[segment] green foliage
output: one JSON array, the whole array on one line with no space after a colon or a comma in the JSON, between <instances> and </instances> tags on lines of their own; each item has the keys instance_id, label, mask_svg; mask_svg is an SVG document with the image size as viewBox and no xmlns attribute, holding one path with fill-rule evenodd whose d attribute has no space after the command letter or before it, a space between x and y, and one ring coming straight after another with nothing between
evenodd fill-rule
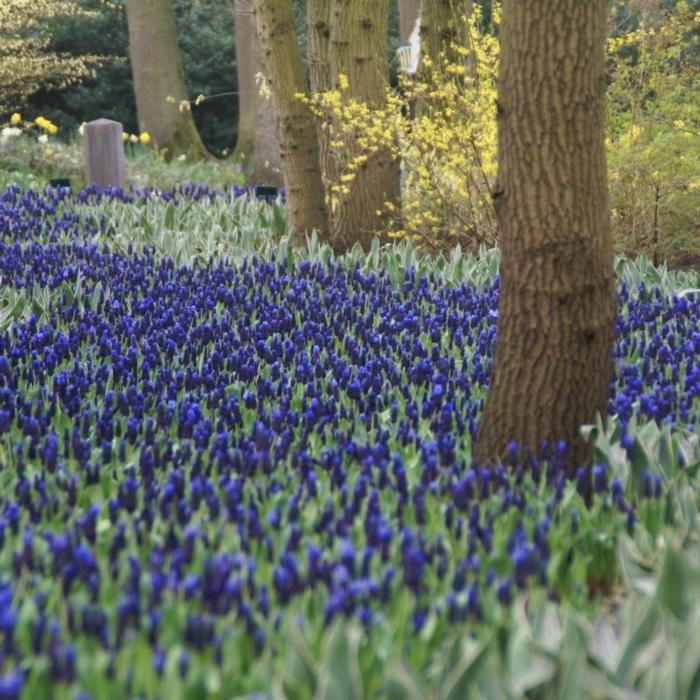
<instances>
[{"instance_id":1,"label":"green foliage","mask_svg":"<svg viewBox=\"0 0 700 700\"><path fill-rule=\"evenodd\" d=\"M237 115L236 76L233 3L229 0L175 0L176 23L189 94L193 99L200 95L212 97L191 110L201 136L208 148L217 154L230 154L235 144Z\"/></svg>"},{"instance_id":2,"label":"green foliage","mask_svg":"<svg viewBox=\"0 0 700 700\"><path fill-rule=\"evenodd\" d=\"M91 13L86 17L61 15L45 20L52 36L50 48L70 56L82 56L88 54L108 54L112 57L100 65L94 76L78 86L64 90L49 90L36 93L28 102L26 112L30 118L42 114L59 125L63 134L71 132L83 122L102 117L114 119L123 123L127 132L138 133L128 42L128 33L124 0L78 0L78 6ZM237 114L237 101L235 94L235 53L232 3L227 0L175 0L176 21L190 98L228 93L221 97L209 100L193 109L194 118L207 147L215 153L230 152L235 141Z\"/></svg>"},{"instance_id":3,"label":"green foliage","mask_svg":"<svg viewBox=\"0 0 700 700\"><path fill-rule=\"evenodd\" d=\"M59 126L64 137L83 122L103 117L121 122L128 133L138 133L135 102L130 64L128 58L128 35L123 1L107 2L103 0L80 0L79 5L90 15L84 16L60 15L47 21L52 33L51 46L54 50L69 55L97 54L110 56L98 68L96 74L79 85L63 90L44 90L35 94L29 99L25 111L30 118L40 115L46 116Z\"/></svg>"},{"instance_id":4,"label":"green foliage","mask_svg":"<svg viewBox=\"0 0 700 700\"><path fill-rule=\"evenodd\" d=\"M611 81L608 92L608 154L613 222L618 249L628 254L648 253L656 261L663 259L678 262L700 255L700 223L696 215L700 208L700 84L698 80L700 16L687 2L678 2L668 11L644 11L622 17L618 34L610 40L609 49Z\"/></svg>"},{"instance_id":5,"label":"green foliage","mask_svg":"<svg viewBox=\"0 0 700 700\"><path fill-rule=\"evenodd\" d=\"M224 665L217 668L208 652L192 654L188 679L180 680L177 667L181 646L169 644L163 681L155 677L145 633L139 633L118 658L114 681L105 680L108 652L78 647L81 683L98 698L119 697L120 681L133 669L134 691L152 696L229 698L257 691L288 700L364 698L455 700L463 698L672 698L697 696L700 661L700 553L698 495L700 464L700 437L691 431L648 423L629 422L630 451L622 447L619 423L614 420L585 429L595 444L597 461L606 465L609 478L619 478L626 500L635 504L638 522L631 536L606 493L587 510L572 483L566 485L561 502L552 511L546 510L550 489L542 479L529 508L515 514L530 528L547 513L551 516L549 579L562 600L555 605L538 587L519 594L512 608L502 608L484 592L484 621L454 625L432 613L418 634L412 633L413 594L398 595L370 637L354 623L339 622L325 630L320 622L324 610L318 592L308 591L298 598L298 616L283 616L282 628L274 632L277 653L257 656L236 630L223 640ZM111 201L79 205L67 200L60 207L100 226L85 228L85 235L101 249L148 248L157 257L170 256L177 265L228 258L238 262L256 255L281 262L330 260L333 252L313 235L302 249L294 249L280 201L269 205L251 198L173 203L151 198L128 204ZM343 258L346 265L388 274L400 285L406 267L416 267L417 276L440 276L451 284L486 284L498 272L499 252L482 250L478 258L456 249L449 257L418 255L408 240L382 247L376 242L368 256L356 247ZM94 309L103 291L79 277L50 292L36 288L29 293L0 289L0 327L33 313L39 320L61 303ZM700 287L700 275L655 269L646 258L617 261L617 277L629 286L659 286L664 295L683 295L689 287ZM181 639L185 608L173 605L174 614L163 619L163 640ZM493 565L497 572L511 525L502 519L494 523ZM427 496L424 531L431 533L443 520L442 500ZM34 698L54 697L46 677L34 672L26 694ZM662 496L657 499L643 498L643 472L662 478ZM22 645L37 614L30 598L21 612ZM613 592L606 598L590 594L586 584L604 575ZM405 453L410 478L415 478L419 460L409 447ZM501 502L488 493L479 505L483 515ZM570 509L579 513L577 534L570 530ZM105 518L98 525L101 544L111 526ZM255 551L262 576L271 564ZM527 475L520 484L528 492L534 486ZM574 565L569 565L567 553L575 549Z\"/></svg>"},{"instance_id":6,"label":"green foliage","mask_svg":"<svg viewBox=\"0 0 700 700\"><path fill-rule=\"evenodd\" d=\"M0 145L0 190L13 182L34 189L42 190L51 178L70 178L73 189L80 190L84 185L84 160L82 146L78 136L66 143L51 138L47 144L40 143L32 133L3 138ZM210 161L195 161L180 157L168 163L153 150L140 145L126 144L126 183L138 187L150 186L168 190L177 184L197 182L220 188L228 185L242 183L243 178L238 165L230 159Z\"/></svg>"},{"instance_id":7,"label":"green foliage","mask_svg":"<svg viewBox=\"0 0 700 700\"><path fill-rule=\"evenodd\" d=\"M105 227L115 233L108 238L99 239L99 243L114 246L119 250L126 250L130 244L148 245L159 255L172 257L179 265L211 257L241 260L254 255L267 259L277 257L281 260L323 262L336 258L329 244L321 242L315 232L306 238L303 246L294 246L294 233L286 223L283 204L279 201L269 204L244 196L231 203L218 199L207 203L175 205L152 199L135 205L116 202L80 207L80 213L105 222ZM459 244L447 254L429 255L419 250L407 239L382 246L376 238L368 254L357 244L340 258L349 267L357 266L364 272L383 272L399 284L407 268L415 268L418 276L438 275L449 284L466 284L482 287L491 282L498 272L501 252L496 248L481 248L477 253L463 252ZM658 287L664 295L685 294L700 287L700 272L671 270L666 264L656 268L644 255L634 259L616 258L615 267L617 279L632 289L642 284L648 287Z\"/></svg>"},{"instance_id":8,"label":"green foliage","mask_svg":"<svg viewBox=\"0 0 700 700\"><path fill-rule=\"evenodd\" d=\"M79 4L70 0L14 0L0 4L0 116L22 106L28 96L43 88L64 89L79 82L91 73L92 67L103 60L105 56L92 55L82 52L78 55L71 55L56 49L52 44L52 34L49 20L69 16L84 19L89 18Z\"/></svg>"},{"instance_id":9,"label":"green foliage","mask_svg":"<svg viewBox=\"0 0 700 700\"><path fill-rule=\"evenodd\" d=\"M682 431L672 436L669 428L649 423L631 429L639 449L648 457L643 467L664 477L666 498L660 502L640 502L638 525L633 536L621 535L611 565L622 573L621 584L609 601L578 609L568 601L556 605L540 594L520 597L514 608L489 630L477 629L421 632L422 655L412 654L408 639L402 652L386 655L379 645L363 638L360 630L352 625L332 629L318 646L296 629L289 637L292 642L283 674L283 686L293 698L313 697L321 678L346 677L349 689L357 685L347 671L360 666L363 687L380 687L390 700L427 698L433 700L452 698L551 698L580 699L598 697L626 699L698 697L700 690L700 515L696 493L700 455L699 436ZM596 443L599 457L627 487L627 496L633 496L630 478L634 466L626 459L614 429L608 432L598 427ZM597 536L593 519L588 524L589 546ZM374 655L382 655L382 664L373 668L369 660ZM401 640L392 640L397 648Z\"/></svg>"}]
</instances>

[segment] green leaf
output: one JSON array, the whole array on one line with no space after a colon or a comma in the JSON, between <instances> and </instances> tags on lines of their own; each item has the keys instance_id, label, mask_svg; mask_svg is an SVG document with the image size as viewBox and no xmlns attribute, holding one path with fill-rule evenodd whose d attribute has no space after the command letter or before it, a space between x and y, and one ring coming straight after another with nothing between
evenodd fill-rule
<instances>
[{"instance_id":1,"label":"green leaf","mask_svg":"<svg viewBox=\"0 0 700 700\"><path fill-rule=\"evenodd\" d=\"M317 697L321 700L360 700L364 697L357 656L361 632L356 627L338 621L330 631L325 644L326 652L323 659L320 673L321 681Z\"/></svg>"},{"instance_id":2,"label":"green leaf","mask_svg":"<svg viewBox=\"0 0 700 700\"><path fill-rule=\"evenodd\" d=\"M624 640L622 640L623 648L620 660L617 666L617 673L618 677L625 679L631 675L638 655L642 648L657 629L658 616L658 608L654 600L646 597L637 603L638 609L633 610L630 618L631 628L626 632Z\"/></svg>"},{"instance_id":3,"label":"green leaf","mask_svg":"<svg viewBox=\"0 0 700 700\"><path fill-rule=\"evenodd\" d=\"M667 483L671 481L678 472L678 466L676 454L675 443L669 425L664 425L660 434L658 447L659 463L663 471Z\"/></svg>"},{"instance_id":4,"label":"green leaf","mask_svg":"<svg viewBox=\"0 0 700 700\"><path fill-rule=\"evenodd\" d=\"M687 617L694 602L700 593L700 573L696 566L692 565L690 559L673 546L668 546L664 554L656 591L656 599L663 607L673 613L678 619L683 620Z\"/></svg>"},{"instance_id":5,"label":"green leaf","mask_svg":"<svg viewBox=\"0 0 700 700\"><path fill-rule=\"evenodd\" d=\"M427 700L430 694L402 663L398 663L392 670L389 675L385 688L387 700Z\"/></svg>"},{"instance_id":6,"label":"green leaf","mask_svg":"<svg viewBox=\"0 0 700 700\"><path fill-rule=\"evenodd\" d=\"M553 679L558 666L550 655L540 652L536 649L529 635L520 628L515 633L511 645L509 657L509 665L511 673L511 686L516 694L521 694L544 685Z\"/></svg>"},{"instance_id":7,"label":"green leaf","mask_svg":"<svg viewBox=\"0 0 700 700\"><path fill-rule=\"evenodd\" d=\"M176 213L175 206L172 202L168 202L166 206L164 211L163 222L163 228L171 230L173 227Z\"/></svg>"},{"instance_id":8,"label":"green leaf","mask_svg":"<svg viewBox=\"0 0 700 700\"><path fill-rule=\"evenodd\" d=\"M456 666L444 682L441 695L447 700L459 700L468 696L479 674L485 665L489 652L490 654L492 635L478 641L467 638L463 639L461 645L461 656Z\"/></svg>"},{"instance_id":9,"label":"green leaf","mask_svg":"<svg viewBox=\"0 0 700 700\"><path fill-rule=\"evenodd\" d=\"M319 670L314 661L302 634L297 625L291 624L288 631L289 643L286 648L283 677L283 685L285 693L285 697L291 700L302 700L313 697L317 688Z\"/></svg>"}]
</instances>

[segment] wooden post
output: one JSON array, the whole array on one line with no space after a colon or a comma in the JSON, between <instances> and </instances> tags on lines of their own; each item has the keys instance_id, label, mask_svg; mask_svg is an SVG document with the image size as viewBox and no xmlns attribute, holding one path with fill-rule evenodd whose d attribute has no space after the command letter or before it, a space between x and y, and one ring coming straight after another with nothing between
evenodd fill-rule
<instances>
[{"instance_id":1,"label":"wooden post","mask_svg":"<svg viewBox=\"0 0 700 700\"><path fill-rule=\"evenodd\" d=\"M114 187L125 188L124 146L122 137L123 127L121 123L106 119L98 119L84 125L83 136L86 185L95 184L101 187Z\"/></svg>"}]
</instances>

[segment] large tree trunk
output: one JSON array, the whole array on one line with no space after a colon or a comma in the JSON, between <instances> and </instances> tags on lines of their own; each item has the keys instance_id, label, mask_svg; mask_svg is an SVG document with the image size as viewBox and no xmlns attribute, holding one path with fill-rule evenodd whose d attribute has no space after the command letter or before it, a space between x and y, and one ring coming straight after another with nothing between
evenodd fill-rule
<instances>
[{"instance_id":1,"label":"large tree trunk","mask_svg":"<svg viewBox=\"0 0 700 700\"><path fill-rule=\"evenodd\" d=\"M191 112L180 110L180 102L188 99L184 71L178 44L175 20L171 0L127 0L126 4L129 35L129 45L139 125L140 132L148 132L157 148L165 151L166 158L182 152L197 157L204 157L208 155L197 130Z\"/></svg>"},{"instance_id":2,"label":"large tree trunk","mask_svg":"<svg viewBox=\"0 0 700 700\"><path fill-rule=\"evenodd\" d=\"M255 184L282 185L282 168L279 145L271 101L262 95L255 76L262 71L262 58L259 40L257 34L253 0L235 0L235 27L237 82L239 120L236 146L234 157L243 164L248 181Z\"/></svg>"},{"instance_id":3,"label":"large tree trunk","mask_svg":"<svg viewBox=\"0 0 700 700\"><path fill-rule=\"evenodd\" d=\"M331 7L331 28L329 54L331 80L337 82L340 74L347 75L349 86L345 93L348 98L365 103L371 107L382 107L385 103L385 90L388 84L388 23L390 0L333 0ZM331 216L331 235L334 247L339 251L346 250L357 242L368 251L373 237L388 226L387 215L383 213L387 202L393 204L396 211L400 210L400 162L387 152L381 151L371 155L349 184L350 195L341 196ZM355 142L349 137L344 149L346 154L357 155Z\"/></svg>"},{"instance_id":4,"label":"large tree trunk","mask_svg":"<svg viewBox=\"0 0 700 700\"><path fill-rule=\"evenodd\" d=\"M606 0L505 0L503 4L498 112L499 174L493 194L500 226L502 254L498 327L490 390L475 446L475 459L484 464L502 457L510 440L516 440L521 450L536 452L544 441L566 440L571 469L589 457L589 449L580 435L580 425L594 421L598 412L605 415L610 377L615 300L603 125Z\"/></svg>"},{"instance_id":5,"label":"large tree trunk","mask_svg":"<svg viewBox=\"0 0 700 700\"><path fill-rule=\"evenodd\" d=\"M286 192L288 220L300 236L315 229L325 236L327 224L324 190L321 176L316 129L312 113L297 97L297 93L308 91L290 0L255 0L258 35L261 43L264 72L270 84L281 154L284 183Z\"/></svg>"},{"instance_id":6,"label":"large tree trunk","mask_svg":"<svg viewBox=\"0 0 700 700\"><path fill-rule=\"evenodd\" d=\"M399 0L399 29L400 43L404 46L409 44L410 39L420 15L420 0Z\"/></svg>"}]
</instances>

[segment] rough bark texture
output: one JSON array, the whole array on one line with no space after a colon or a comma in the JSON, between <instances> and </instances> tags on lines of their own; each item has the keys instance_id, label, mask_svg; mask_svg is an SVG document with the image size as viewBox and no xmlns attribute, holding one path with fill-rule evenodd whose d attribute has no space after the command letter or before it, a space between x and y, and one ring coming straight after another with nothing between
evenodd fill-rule
<instances>
[{"instance_id":1,"label":"rough bark texture","mask_svg":"<svg viewBox=\"0 0 700 700\"><path fill-rule=\"evenodd\" d=\"M295 96L299 92L306 92L307 86L301 54L298 44L290 0L255 0L258 34L261 44L264 72L268 79L273 98L272 103L276 120L287 200L287 213L289 222L296 229L298 236L315 229L325 238L327 226L325 200L320 168L316 128L311 111Z\"/></svg>"},{"instance_id":2,"label":"rough bark texture","mask_svg":"<svg viewBox=\"0 0 700 700\"><path fill-rule=\"evenodd\" d=\"M384 92L388 82L388 63L387 59L389 0L332 0L330 17L331 27L329 54L331 80L336 84L341 73L347 76L349 84L346 94L350 98L364 102L372 107L381 107L384 103ZM372 155L350 184L350 194L344 197L331 215L331 236L335 250L342 251L358 242L367 251L375 234L385 229L387 224L385 217L377 212L382 210L386 202L392 202L400 211L400 163L386 152L379 152ZM349 141L346 151L352 153L357 151Z\"/></svg>"},{"instance_id":3,"label":"rough bark texture","mask_svg":"<svg viewBox=\"0 0 700 700\"><path fill-rule=\"evenodd\" d=\"M404 46L409 44L410 37L414 29L420 14L420 0L399 0L399 27L400 43Z\"/></svg>"},{"instance_id":4,"label":"rough bark texture","mask_svg":"<svg viewBox=\"0 0 700 700\"><path fill-rule=\"evenodd\" d=\"M486 464L502 456L509 440L516 440L521 450L537 451L543 441L566 440L572 467L589 456L588 447L580 436L580 425L594 421L598 411L605 415L610 375L615 299L604 143L603 109L604 91L604 47L606 32L606 0L505 0L503 7L498 111L499 173L494 195L501 233L501 289L497 337L490 389L475 447L476 460Z\"/></svg>"},{"instance_id":5,"label":"rough bark texture","mask_svg":"<svg viewBox=\"0 0 700 700\"><path fill-rule=\"evenodd\" d=\"M315 93L321 92L329 89L331 81L329 57L331 0L306 0L307 50L311 91Z\"/></svg>"},{"instance_id":6,"label":"rough bark texture","mask_svg":"<svg viewBox=\"0 0 700 700\"><path fill-rule=\"evenodd\" d=\"M237 83L239 118L237 140L234 155L244 166L248 181L254 184L268 184L278 186L282 184L282 171L279 145L271 102L261 95L259 86L256 81L256 74L262 72L262 58L259 40L257 34L253 0L235 0L235 28Z\"/></svg>"},{"instance_id":7,"label":"rough bark texture","mask_svg":"<svg viewBox=\"0 0 700 700\"><path fill-rule=\"evenodd\" d=\"M321 93L330 89L331 83L329 52L330 38L330 22L331 0L306 0L307 55L311 92L315 94ZM316 126L319 149L320 164L324 189L327 196L330 185L334 178L333 163L330 157L329 136L330 119L316 119Z\"/></svg>"},{"instance_id":8,"label":"rough bark texture","mask_svg":"<svg viewBox=\"0 0 700 700\"><path fill-rule=\"evenodd\" d=\"M180 101L188 99L184 71L177 41L177 33L171 0L126 0L129 37L129 45L139 125L139 129L150 134L156 147L165 150L166 158L183 153L197 157L204 157L208 155L197 130L191 112L179 110Z\"/></svg>"},{"instance_id":9,"label":"rough bark texture","mask_svg":"<svg viewBox=\"0 0 700 700\"><path fill-rule=\"evenodd\" d=\"M452 63L457 63L461 60L459 54L452 49L455 45L464 46L467 40L462 17L471 13L472 5L472 0L428 0L422 0L420 18L421 47L422 55L428 56L434 65L438 65L441 52L444 52L448 60Z\"/></svg>"}]
</instances>

